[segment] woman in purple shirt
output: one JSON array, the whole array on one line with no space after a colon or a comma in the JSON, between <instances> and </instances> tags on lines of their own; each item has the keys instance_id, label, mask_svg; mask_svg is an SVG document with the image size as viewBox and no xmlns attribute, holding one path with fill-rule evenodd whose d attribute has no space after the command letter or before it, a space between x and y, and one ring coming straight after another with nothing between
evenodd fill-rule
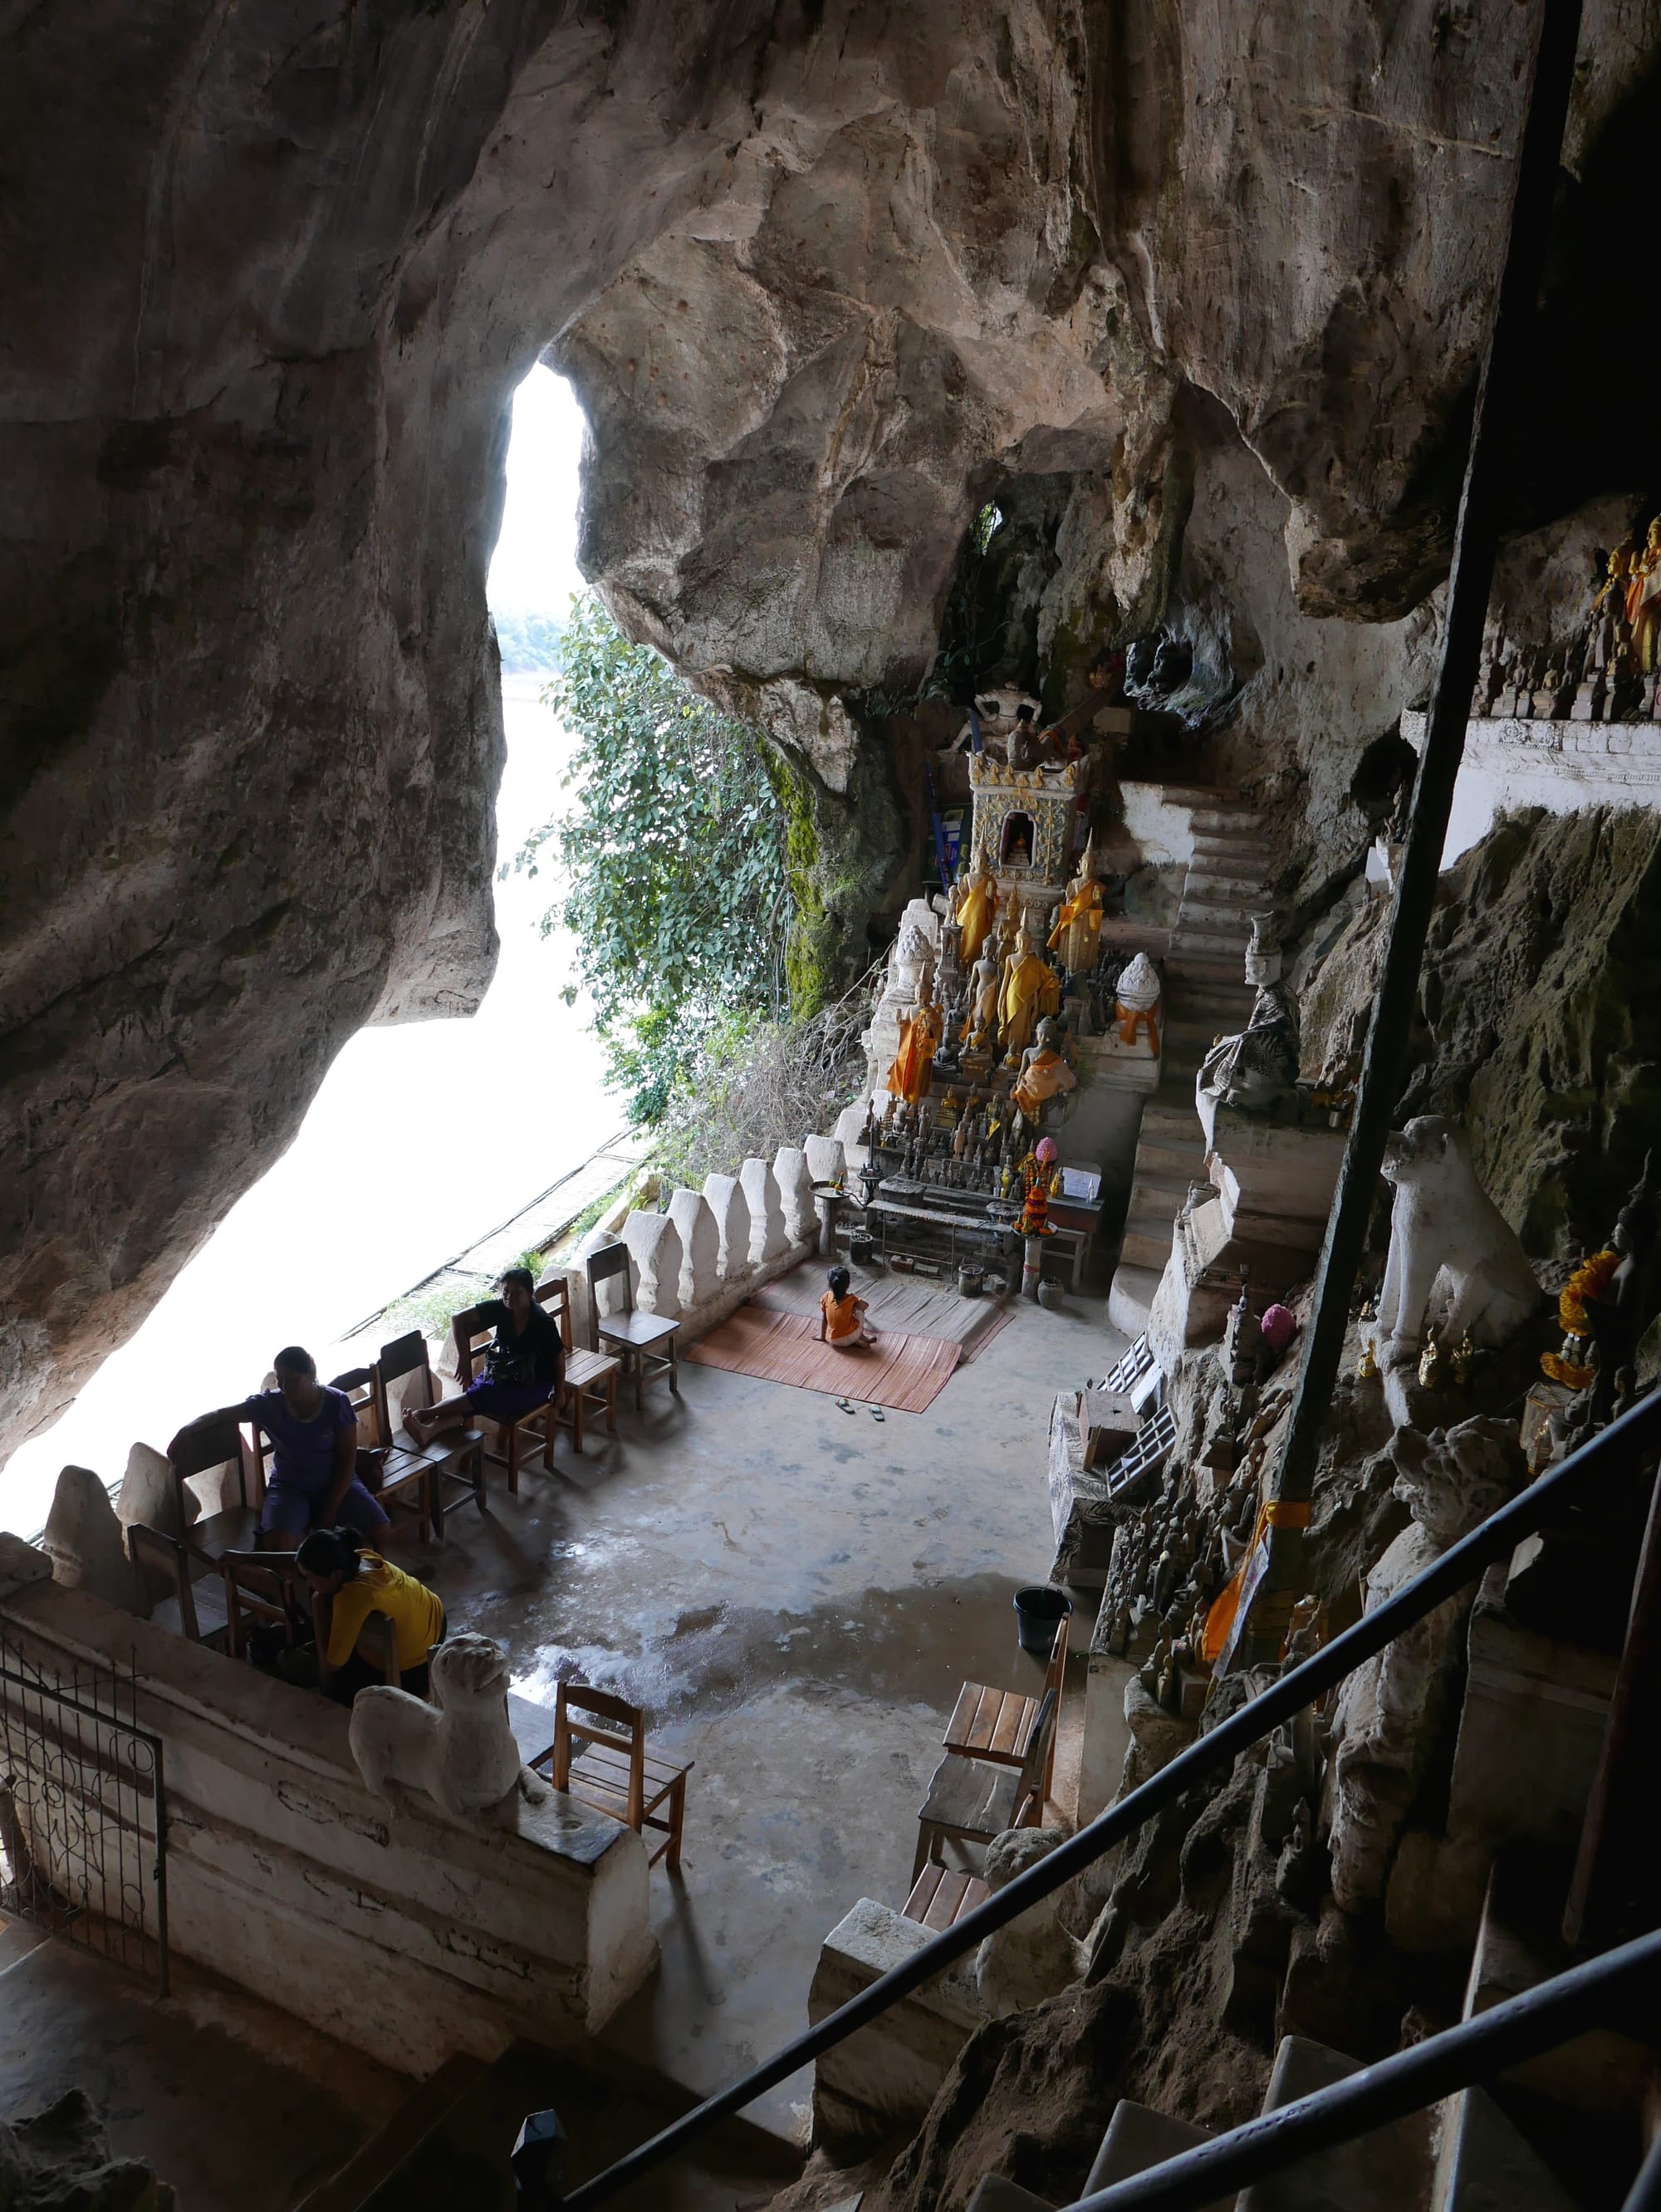
<instances>
[{"instance_id":1,"label":"woman in purple shirt","mask_svg":"<svg viewBox=\"0 0 1661 2212\"><path fill-rule=\"evenodd\" d=\"M291 1346L278 1353L273 1364L278 1387L204 1416L187 1427L227 1419L257 1424L271 1441L273 1452L259 1527L263 1538L281 1537L291 1549L312 1528L347 1526L372 1539L389 1525L389 1516L356 1476L357 1415L346 1393L317 1382L315 1362L303 1348Z\"/></svg>"}]
</instances>

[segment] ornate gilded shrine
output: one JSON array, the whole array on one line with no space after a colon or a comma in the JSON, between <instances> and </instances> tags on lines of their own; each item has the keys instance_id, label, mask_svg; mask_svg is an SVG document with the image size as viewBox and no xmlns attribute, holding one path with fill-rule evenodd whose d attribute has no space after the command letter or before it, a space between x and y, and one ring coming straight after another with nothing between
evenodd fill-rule
<instances>
[{"instance_id":1,"label":"ornate gilded shrine","mask_svg":"<svg viewBox=\"0 0 1661 2212\"><path fill-rule=\"evenodd\" d=\"M1064 892L1071 866L1080 802L1088 775L1088 760L1044 768L1015 769L984 755L973 757L969 763L973 806L970 851L985 855L994 872L1004 906L1017 897L1035 924Z\"/></svg>"}]
</instances>

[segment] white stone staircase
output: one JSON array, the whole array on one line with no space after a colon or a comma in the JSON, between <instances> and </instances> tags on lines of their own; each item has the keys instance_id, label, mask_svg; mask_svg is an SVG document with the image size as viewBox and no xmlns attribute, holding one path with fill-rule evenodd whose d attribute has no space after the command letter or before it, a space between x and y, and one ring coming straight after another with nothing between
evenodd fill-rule
<instances>
[{"instance_id":1,"label":"white stone staircase","mask_svg":"<svg viewBox=\"0 0 1661 2212\"><path fill-rule=\"evenodd\" d=\"M1165 796L1190 808L1194 846L1166 961L1161 1077L1143 1112L1122 1243L1108 1302L1111 1325L1133 1339L1146 1329L1152 1298L1170 1254L1173 1223L1192 1182L1205 1172L1203 1139L1194 1104L1194 1078L1215 1038L1243 1026L1255 996L1243 981L1243 957L1250 938L1250 914L1267 906L1275 855L1264 836L1261 815L1222 790L1173 785Z\"/></svg>"}]
</instances>

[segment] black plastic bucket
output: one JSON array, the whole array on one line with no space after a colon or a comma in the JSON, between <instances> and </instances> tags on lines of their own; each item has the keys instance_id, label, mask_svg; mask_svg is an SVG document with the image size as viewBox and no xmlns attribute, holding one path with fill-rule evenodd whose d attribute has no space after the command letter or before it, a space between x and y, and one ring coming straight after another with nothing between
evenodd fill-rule
<instances>
[{"instance_id":1,"label":"black plastic bucket","mask_svg":"<svg viewBox=\"0 0 1661 2212\"><path fill-rule=\"evenodd\" d=\"M1062 1591L1051 1585L1027 1587L1016 1591L1014 1600L1019 1643L1023 1650L1035 1657L1047 1661L1051 1656L1058 1624L1073 1613L1072 1601Z\"/></svg>"}]
</instances>

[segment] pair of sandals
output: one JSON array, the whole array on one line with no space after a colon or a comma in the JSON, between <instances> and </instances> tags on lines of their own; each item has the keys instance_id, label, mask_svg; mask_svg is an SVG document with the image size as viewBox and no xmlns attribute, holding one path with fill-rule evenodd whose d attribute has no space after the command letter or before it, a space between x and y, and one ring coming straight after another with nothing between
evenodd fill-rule
<instances>
[{"instance_id":1,"label":"pair of sandals","mask_svg":"<svg viewBox=\"0 0 1661 2212\"><path fill-rule=\"evenodd\" d=\"M856 1414L859 1409L858 1405L846 1397L840 1397L835 1401L839 1408L848 1414ZM880 1406L873 1404L865 1408L875 1420L879 1423L885 1422L886 1417L884 1411Z\"/></svg>"}]
</instances>

